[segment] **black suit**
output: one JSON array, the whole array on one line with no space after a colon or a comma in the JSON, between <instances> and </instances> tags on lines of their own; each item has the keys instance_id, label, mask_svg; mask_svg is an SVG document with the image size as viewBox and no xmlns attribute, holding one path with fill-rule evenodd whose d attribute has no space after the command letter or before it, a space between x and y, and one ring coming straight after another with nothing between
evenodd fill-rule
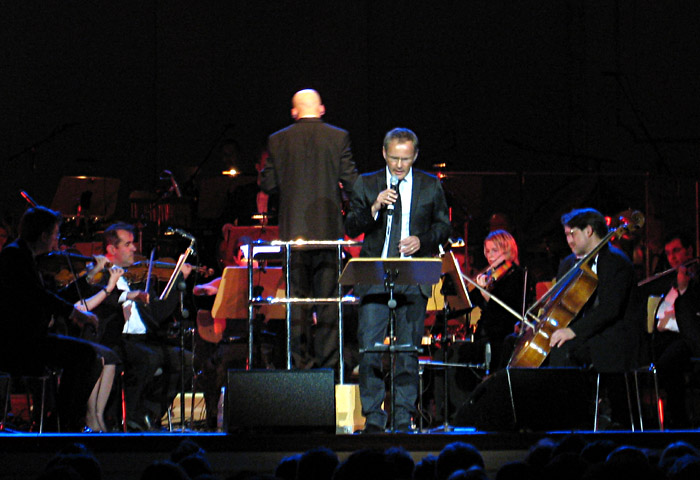
<instances>
[{"instance_id":1,"label":"black suit","mask_svg":"<svg viewBox=\"0 0 700 480\"><path fill-rule=\"evenodd\" d=\"M290 126L271 135L268 141L269 158L262 173L261 187L267 194L279 194L279 230L281 240L336 240L344 238L339 182L348 195L357 177L357 171L351 155L349 132L325 123L319 118L302 118ZM337 307L332 305L319 305L315 308L318 321L312 332L310 307L293 308L292 339L292 352L296 367L335 367L338 363L338 340ZM319 250L293 251L290 260L290 284L292 297L300 298L328 298L337 296L337 255L334 250Z\"/></svg>"},{"instance_id":2,"label":"black suit","mask_svg":"<svg viewBox=\"0 0 700 480\"><path fill-rule=\"evenodd\" d=\"M307 240L336 240L343 237L343 225L341 213L341 194L338 182L342 183L345 191L349 194L357 177L357 171L352 157L349 134L344 130L325 123L319 118L302 118L290 126L271 135L268 141L269 157L262 173L261 189L268 194L279 193L279 230L281 240L292 240L300 238Z\"/></svg>"},{"instance_id":3,"label":"black suit","mask_svg":"<svg viewBox=\"0 0 700 480\"><path fill-rule=\"evenodd\" d=\"M597 265L598 284L596 290L578 315L569 325L577 336L560 347L551 348L550 366L592 365L596 370L603 373L624 372L636 366L641 335L641 325L634 314L635 310L630 302L635 286L633 265L622 251L607 244L598 254ZM560 262L557 278L561 278L577 261L576 257L572 254Z\"/></svg>"},{"instance_id":4,"label":"black suit","mask_svg":"<svg viewBox=\"0 0 700 480\"><path fill-rule=\"evenodd\" d=\"M45 366L61 367L63 371L59 390L58 405L61 422L70 430L79 431L83 425L82 420L90 393L100 374L102 366L95 348L88 342L74 338L49 333L49 324L53 316L68 318L73 309L73 305L45 289L39 275L33 255L26 242L20 239L4 247L0 255L0 304L2 308L0 319L0 369L11 373L30 375L42 374Z\"/></svg>"},{"instance_id":5,"label":"black suit","mask_svg":"<svg viewBox=\"0 0 700 480\"><path fill-rule=\"evenodd\" d=\"M577 336L560 347L552 347L549 359L551 366L592 366L596 372L601 373L601 386L606 391L611 407L611 421L623 428L629 428L630 412L628 408L626 379L622 374L638 366L639 348L643 332L641 320L635 315L638 311L631 300L636 297L636 288L633 265L622 251L607 244L599 253L597 259L597 288L589 300L569 326ZM563 260L560 264L557 278L561 278L577 261L573 254Z\"/></svg>"},{"instance_id":6,"label":"black suit","mask_svg":"<svg viewBox=\"0 0 700 480\"><path fill-rule=\"evenodd\" d=\"M694 278L689 284L685 292L677 297L674 303L675 316L679 332L671 331L656 331L656 325L652 335L653 355L651 360L656 364L658 373L660 386L667 392L666 425L672 428L680 428L689 426L685 403L685 374L691 367L691 357L700 355L700 282ZM640 302L645 306L648 295L666 295L673 287L677 289L675 274L666 276L643 287Z\"/></svg>"},{"instance_id":7,"label":"black suit","mask_svg":"<svg viewBox=\"0 0 700 480\"><path fill-rule=\"evenodd\" d=\"M448 238L450 231L448 210L443 190L437 178L419 170L412 169L409 235L416 236L420 239L420 249L413 257L429 257L438 253L438 246ZM381 257L386 234L387 212L384 208L375 219L372 215L371 208L379 193L387 188L386 168L374 173L363 175L358 179L353 190L350 211L346 219L346 228L349 236L354 237L365 233L360 257ZM387 304L388 296L383 286L356 285L354 294L362 298L359 316L358 336L360 349L371 348L382 342L387 334L389 311ZM396 329L397 344L419 346L424 328L424 316L431 285L419 286L396 286L396 299L398 303ZM384 377L381 371L381 355L374 353L361 354L359 370L362 408L368 425L385 428L387 415L380 407L385 395ZM416 354L402 354L397 356L395 378L396 408L396 427L402 430L408 427L415 409L418 392L418 359ZM402 203L406 205L406 200L402 195Z\"/></svg>"},{"instance_id":8,"label":"black suit","mask_svg":"<svg viewBox=\"0 0 700 480\"><path fill-rule=\"evenodd\" d=\"M122 290L117 288L94 310L100 319L101 343L118 352L124 362L125 380L125 392L128 419L143 427L144 416L148 415L150 421L159 421L179 390L181 365L180 356L180 348L170 344L162 338L165 327L178 305L178 292L174 290L165 300L159 300L156 290L149 291L151 300L149 304L136 303L139 314L146 327L146 335L122 335L125 319L122 306L119 302ZM192 378L192 353L185 350L184 378L186 386ZM130 286L131 290L136 290L138 286ZM156 375L160 368L162 374Z\"/></svg>"}]
</instances>

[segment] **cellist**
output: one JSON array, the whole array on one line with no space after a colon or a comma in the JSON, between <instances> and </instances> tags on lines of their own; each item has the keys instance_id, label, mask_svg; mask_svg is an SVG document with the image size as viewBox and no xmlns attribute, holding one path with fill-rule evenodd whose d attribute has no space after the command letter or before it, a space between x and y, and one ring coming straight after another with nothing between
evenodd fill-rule
<instances>
[{"instance_id":1,"label":"cellist","mask_svg":"<svg viewBox=\"0 0 700 480\"><path fill-rule=\"evenodd\" d=\"M589 263L592 270L598 277L597 289L568 327L554 331L550 341L551 351L549 357L549 366L592 366L601 376L601 380L608 385L608 395L611 402L613 423L628 424L624 382L606 374L622 373L635 366L641 330L633 315L630 300L635 285L633 265L625 253L607 243ZM561 261L557 276L558 280L581 258L594 250L609 230L602 214L593 208L574 209L561 217L567 242L573 253Z\"/></svg>"}]
</instances>

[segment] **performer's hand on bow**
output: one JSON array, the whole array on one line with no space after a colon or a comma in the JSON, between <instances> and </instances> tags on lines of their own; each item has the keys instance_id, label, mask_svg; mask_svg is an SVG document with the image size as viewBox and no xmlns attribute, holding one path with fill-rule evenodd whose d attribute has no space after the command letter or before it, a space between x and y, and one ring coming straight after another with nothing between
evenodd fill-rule
<instances>
[{"instance_id":1,"label":"performer's hand on bow","mask_svg":"<svg viewBox=\"0 0 700 480\"><path fill-rule=\"evenodd\" d=\"M147 292L139 290L135 290L137 291L132 291L128 292L126 298L133 301L139 301L145 304L148 304L150 300L150 296Z\"/></svg>"},{"instance_id":2,"label":"performer's hand on bow","mask_svg":"<svg viewBox=\"0 0 700 480\"><path fill-rule=\"evenodd\" d=\"M191 264L185 263L182 266L181 271L183 275L184 278L186 279L192 271L193 270L193 266Z\"/></svg>"},{"instance_id":3,"label":"performer's hand on bow","mask_svg":"<svg viewBox=\"0 0 700 480\"><path fill-rule=\"evenodd\" d=\"M677 276L677 284L678 290L680 294L684 294L687 289L692 277L691 276L688 267L682 265L678 267Z\"/></svg>"}]
</instances>

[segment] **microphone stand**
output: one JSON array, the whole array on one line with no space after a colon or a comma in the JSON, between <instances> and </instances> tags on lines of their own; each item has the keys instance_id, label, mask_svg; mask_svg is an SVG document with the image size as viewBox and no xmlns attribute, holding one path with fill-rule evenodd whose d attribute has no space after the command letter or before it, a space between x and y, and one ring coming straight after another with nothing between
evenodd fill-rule
<instances>
[{"instance_id":1,"label":"microphone stand","mask_svg":"<svg viewBox=\"0 0 700 480\"><path fill-rule=\"evenodd\" d=\"M184 388L185 380L184 378L185 364L184 331L183 320L189 316L189 312L184 307L184 292L186 285L184 281L180 281L177 285L178 290L180 290L180 309L182 317L179 328L180 352L180 400L181 428L184 433L185 427L185 419ZM194 236L190 240L190 244L184 253L180 256L172 274L165 288L158 299L163 300L167 298L175 285L175 280L181 272L184 264L188 256L195 254L194 246L195 242Z\"/></svg>"},{"instance_id":2,"label":"microphone stand","mask_svg":"<svg viewBox=\"0 0 700 480\"><path fill-rule=\"evenodd\" d=\"M184 306L184 297L186 286L186 282L180 281L177 286L179 293L179 306L181 318L179 324L180 361L180 401L181 431L185 433L185 413L186 409L185 404L185 369L186 365L185 356L185 335L184 322L189 316L189 312ZM194 386L192 386L191 411L191 416L190 421L192 427L194 424ZM194 361L192 368L194 371ZM194 376L193 381L194 384Z\"/></svg>"}]
</instances>

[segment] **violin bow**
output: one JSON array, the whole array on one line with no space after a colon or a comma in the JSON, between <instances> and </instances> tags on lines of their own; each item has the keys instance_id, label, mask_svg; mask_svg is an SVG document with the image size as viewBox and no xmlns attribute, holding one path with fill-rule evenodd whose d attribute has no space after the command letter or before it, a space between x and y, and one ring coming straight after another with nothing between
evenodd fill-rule
<instances>
[{"instance_id":1,"label":"violin bow","mask_svg":"<svg viewBox=\"0 0 700 480\"><path fill-rule=\"evenodd\" d=\"M150 256L146 282L145 291L146 293L150 292L150 288L152 271L154 263L154 258L156 251L156 247L154 247L151 252Z\"/></svg>"},{"instance_id":2,"label":"violin bow","mask_svg":"<svg viewBox=\"0 0 700 480\"><path fill-rule=\"evenodd\" d=\"M534 325L532 324L523 316L517 312L496 296L490 292L479 285L473 280L466 275L460 272L460 275L471 284L478 289L483 293L487 294L499 305L507 311L513 315L519 320L529 327L534 329Z\"/></svg>"},{"instance_id":3,"label":"violin bow","mask_svg":"<svg viewBox=\"0 0 700 480\"><path fill-rule=\"evenodd\" d=\"M183 254L181 254L170 278L165 288L158 299L163 300L168 297L174 285L176 279L181 270L189 255L194 253L194 240L191 240L191 243Z\"/></svg>"}]
</instances>

